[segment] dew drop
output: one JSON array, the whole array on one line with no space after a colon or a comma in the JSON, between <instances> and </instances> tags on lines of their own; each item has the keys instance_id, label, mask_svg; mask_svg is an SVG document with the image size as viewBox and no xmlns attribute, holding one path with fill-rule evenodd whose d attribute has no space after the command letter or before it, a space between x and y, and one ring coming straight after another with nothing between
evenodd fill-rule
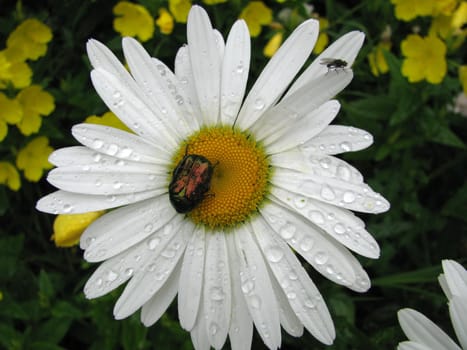
<instances>
[{"instance_id":1,"label":"dew drop","mask_svg":"<svg viewBox=\"0 0 467 350\"><path fill-rule=\"evenodd\" d=\"M144 226L144 231L147 232L152 232L153 228L153 224L149 223Z\"/></svg>"},{"instance_id":2,"label":"dew drop","mask_svg":"<svg viewBox=\"0 0 467 350\"><path fill-rule=\"evenodd\" d=\"M335 195L334 191L329 187L330 186L324 185L321 190L321 197L326 200L330 200L328 201L335 199Z\"/></svg>"},{"instance_id":3,"label":"dew drop","mask_svg":"<svg viewBox=\"0 0 467 350\"><path fill-rule=\"evenodd\" d=\"M158 245L160 242L160 238L158 237L153 237L147 241L147 245L150 250L154 250Z\"/></svg>"},{"instance_id":4,"label":"dew drop","mask_svg":"<svg viewBox=\"0 0 467 350\"><path fill-rule=\"evenodd\" d=\"M224 292L223 292L222 288L218 287L212 287L210 291L210 296L212 300L216 301L220 301L224 300L225 296Z\"/></svg>"},{"instance_id":5,"label":"dew drop","mask_svg":"<svg viewBox=\"0 0 467 350\"><path fill-rule=\"evenodd\" d=\"M288 292L286 295L289 300L292 300L296 298L296 293L294 292Z\"/></svg>"},{"instance_id":6,"label":"dew drop","mask_svg":"<svg viewBox=\"0 0 467 350\"><path fill-rule=\"evenodd\" d=\"M102 184L101 180L99 179L98 178L95 182L95 186L98 187L100 187Z\"/></svg>"},{"instance_id":7,"label":"dew drop","mask_svg":"<svg viewBox=\"0 0 467 350\"><path fill-rule=\"evenodd\" d=\"M316 263L316 264L321 265L325 264L328 260L328 255L324 252L319 252L315 255L314 259Z\"/></svg>"},{"instance_id":8,"label":"dew drop","mask_svg":"<svg viewBox=\"0 0 467 350\"><path fill-rule=\"evenodd\" d=\"M102 278L98 278L96 281L96 285L99 287L101 287L103 283L103 282Z\"/></svg>"},{"instance_id":9,"label":"dew drop","mask_svg":"<svg viewBox=\"0 0 467 350\"><path fill-rule=\"evenodd\" d=\"M280 248L276 247L270 247L266 249L265 254L269 261L273 263L277 263L278 262L283 258L284 254L282 250Z\"/></svg>"},{"instance_id":10,"label":"dew drop","mask_svg":"<svg viewBox=\"0 0 467 350\"><path fill-rule=\"evenodd\" d=\"M342 224L338 223L334 226L334 231L338 234L344 234L346 231L345 227Z\"/></svg>"},{"instance_id":11,"label":"dew drop","mask_svg":"<svg viewBox=\"0 0 467 350\"><path fill-rule=\"evenodd\" d=\"M244 71L244 67L242 63L239 63L236 68L236 70L235 70L237 74L242 74Z\"/></svg>"},{"instance_id":12,"label":"dew drop","mask_svg":"<svg viewBox=\"0 0 467 350\"><path fill-rule=\"evenodd\" d=\"M211 335L213 335L217 334L218 330L219 330L219 326L215 323L214 322L210 324L209 329L209 333L210 331Z\"/></svg>"},{"instance_id":13,"label":"dew drop","mask_svg":"<svg viewBox=\"0 0 467 350\"><path fill-rule=\"evenodd\" d=\"M255 286L254 281L251 280L251 279L247 279L241 286L242 291L244 294L248 294L250 293L254 290Z\"/></svg>"},{"instance_id":14,"label":"dew drop","mask_svg":"<svg viewBox=\"0 0 467 350\"><path fill-rule=\"evenodd\" d=\"M130 276L133 275L134 271L134 269L132 268L127 268L124 272L126 276Z\"/></svg>"},{"instance_id":15,"label":"dew drop","mask_svg":"<svg viewBox=\"0 0 467 350\"><path fill-rule=\"evenodd\" d=\"M113 188L116 189L120 189L122 186L123 185L122 182L118 181L115 181L113 185Z\"/></svg>"},{"instance_id":16,"label":"dew drop","mask_svg":"<svg viewBox=\"0 0 467 350\"><path fill-rule=\"evenodd\" d=\"M177 252L173 249L170 248L165 250L160 254L164 257L170 259L175 257L176 253Z\"/></svg>"},{"instance_id":17,"label":"dew drop","mask_svg":"<svg viewBox=\"0 0 467 350\"><path fill-rule=\"evenodd\" d=\"M304 197L299 196L294 199L294 204L297 209L301 209L305 207L307 204L307 199Z\"/></svg>"},{"instance_id":18,"label":"dew drop","mask_svg":"<svg viewBox=\"0 0 467 350\"><path fill-rule=\"evenodd\" d=\"M316 224L323 224L325 220L323 214L320 212L315 210L311 210L308 214L311 220L312 221Z\"/></svg>"},{"instance_id":19,"label":"dew drop","mask_svg":"<svg viewBox=\"0 0 467 350\"><path fill-rule=\"evenodd\" d=\"M308 308L312 309L316 308L316 306L311 299L307 299L304 301L304 305Z\"/></svg>"},{"instance_id":20,"label":"dew drop","mask_svg":"<svg viewBox=\"0 0 467 350\"><path fill-rule=\"evenodd\" d=\"M70 204L65 204L63 207L63 211L64 213L68 213L72 212L73 208Z\"/></svg>"},{"instance_id":21,"label":"dew drop","mask_svg":"<svg viewBox=\"0 0 467 350\"><path fill-rule=\"evenodd\" d=\"M96 152L93 156L93 160L96 162L99 162L100 161L102 157L101 154L97 153Z\"/></svg>"},{"instance_id":22,"label":"dew drop","mask_svg":"<svg viewBox=\"0 0 467 350\"><path fill-rule=\"evenodd\" d=\"M119 148L118 145L114 144L111 144L108 146L107 153L108 154L112 156L115 156L113 155L117 154Z\"/></svg>"},{"instance_id":23,"label":"dew drop","mask_svg":"<svg viewBox=\"0 0 467 350\"><path fill-rule=\"evenodd\" d=\"M306 238L304 238L300 244L300 248L305 252L306 252L310 251L314 244L313 239L312 239L308 237Z\"/></svg>"},{"instance_id":24,"label":"dew drop","mask_svg":"<svg viewBox=\"0 0 467 350\"><path fill-rule=\"evenodd\" d=\"M115 90L112 96L113 96L113 98L117 99L121 98L121 94L120 91L116 90L116 92Z\"/></svg>"},{"instance_id":25,"label":"dew drop","mask_svg":"<svg viewBox=\"0 0 467 350\"><path fill-rule=\"evenodd\" d=\"M118 276L118 274L111 270L109 270L107 274L106 279L111 282L116 280Z\"/></svg>"},{"instance_id":26,"label":"dew drop","mask_svg":"<svg viewBox=\"0 0 467 350\"><path fill-rule=\"evenodd\" d=\"M356 197L354 193L355 192L350 191L346 191L343 195L343 201L346 203L350 203L354 202Z\"/></svg>"},{"instance_id":27,"label":"dew drop","mask_svg":"<svg viewBox=\"0 0 467 350\"><path fill-rule=\"evenodd\" d=\"M290 239L294 236L296 231L296 227L294 225L290 224L286 224L280 229L280 233L282 237L286 240Z\"/></svg>"},{"instance_id":28,"label":"dew drop","mask_svg":"<svg viewBox=\"0 0 467 350\"><path fill-rule=\"evenodd\" d=\"M156 266L154 263L152 263L147 266L147 271L152 272L155 270Z\"/></svg>"},{"instance_id":29,"label":"dew drop","mask_svg":"<svg viewBox=\"0 0 467 350\"><path fill-rule=\"evenodd\" d=\"M348 166L343 165L339 165L336 171L337 178L338 177L343 180L347 181L350 180L351 174L351 172Z\"/></svg>"},{"instance_id":30,"label":"dew drop","mask_svg":"<svg viewBox=\"0 0 467 350\"><path fill-rule=\"evenodd\" d=\"M92 142L92 147L95 149L100 149L104 144L104 142L100 139L94 139L93 144Z\"/></svg>"},{"instance_id":31,"label":"dew drop","mask_svg":"<svg viewBox=\"0 0 467 350\"><path fill-rule=\"evenodd\" d=\"M348 142L344 142L340 143L340 147L344 152L348 152L352 150L352 147L350 143Z\"/></svg>"},{"instance_id":32,"label":"dew drop","mask_svg":"<svg viewBox=\"0 0 467 350\"><path fill-rule=\"evenodd\" d=\"M261 110L265 107L265 103L264 103L263 99L259 98L257 99L256 99L254 104L255 108L255 109L260 110Z\"/></svg>"},{"instance_id":33,"label":"dew drop","mask_svg":"<svg viewBox=\"0 0 467 350\"><path fill-rule=\"evenodd\" d=\"M327 169L330 167L331 162L330 158L321 158L319 162L322 168Z\"/></svg>"},{"instance_id":34,"label":"dew drop","mask_svg":"<svg viewBox=\"0 0 467 350\"><path fill-rule=\"evenodd\" d=\"M255 309L259 309L261 306L261 299L256 295L252 295L250 298L250 303L251 307Z\"/></svg>"}]
</instances>

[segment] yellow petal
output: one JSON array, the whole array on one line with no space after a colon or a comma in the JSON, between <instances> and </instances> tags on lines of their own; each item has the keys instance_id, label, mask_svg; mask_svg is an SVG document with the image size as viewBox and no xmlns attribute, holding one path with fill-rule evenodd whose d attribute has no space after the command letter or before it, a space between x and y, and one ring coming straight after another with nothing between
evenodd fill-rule
<instances>
[{"instance_id":1,"label":"yellow petal","mask_svg":"<svg viewBox=\"0 0 467 350\"><path fill-rule=\"evenodd\" d=\"M53 152L53 148L50 147L48 138L44 136L41 136L34 139L18 152L16 163L18 169L23 170L26 178L27 179L33 182L37 182L42 176L44 170L52 168L52 164L48 160L49 155Z\"/></svg>"},{"instance_id":2,"label":"yellow petal","mask_svg":"<svg viewBox=\"0 0 467 350\"><path fill-rule=\"evenodd\" d=\"M0 162L0 183L7 185L11 190L17 191L20 187L21 185L20 178L19 174L17 170L11 163L7 162Z\"/></svg>"},{"instance_id":3,"label":"yellow petal","mask_svg":"<svg viewBox=\"0 0 467 350\"><path fill-rule=\"evenodd\" d=\"M402 75L408 78L409 82L414 83L414 82L418 82L424 79L425 75L425 65L417 59L408 58L403 61L401 69Z\"/></svg>"},{"instance_id":4,"label":"yellow petal","mask_svg":"<svg viewBox=\"0 0 467 350\"><path fill-rule=\"evenodd\" d=\"M187 21L188 14L193 3L189 0L169 0L169 9L172 14L177 22L182 23L186 23Z\"/></svg>"},{"instance_id":5,"label":"yellow petal","mask_svg":"<svg viewBox=\"0 0 467 350\"><path fill-rule=\"evenodd\" d=\"M128 36L137 37L143 42L152 38L154 31L154 20L146 8L141 5L132 3L125 1L121 1L114 6L113 11L118 17L114 19L114 29L123 36Z\"/></svg>"},{"instance_id":6,"label":"yellow petal","mask_svg":"<svg viewBox=\"0 0 467 350\"><path fill-rule=\"evenodd\" d=\"M94 124L109 126L123 130L132 133L132 131L113 113L109 111L105 113L101 116L94 115L90 116L85 119L85 123L89 123Z\"/></svg>"},{"instance_id":7,"label":"yellow petal","mask_svg":"<svg viewBox=\"0 0 467 350\"><path fill-rule=\"evenodd\" d=\"M18 123L22 119L23 115L23 111L20 103L16 100L10 99L0 92L0 119L10 124Z\"/></svg>"},{"instance_id":8,"label":"yellow petal","mask_svg":"<svg viewBox=\"0 0 467 350\"><path fill-rule=\"evenodd\" d=\"M106 212L104 211L97 211L95 212L91 212L79 214L60 214L55 218L53 226L54 233L51 238L57 247L70 247L77 244L82 234L87 227L98 218Z\"/></svg>"},{"instance_id":9,"label":"yellow petal","mask_svg":"<svg viewBox=\"0 0 467 350\"><path fill-rule=\"evenodd\" d=\"M283 39L283 34L282 32L278 32L270 39L266 45L263 50L263 54L267 57L272 57L276 51L277 51L281 44Z\"/></svg>"},{"instance_id":10,"label":"yellow petal","mask_svg":"<svg viewBox=\"0 0 467 350\"><path fill-rule=\"evenodd\" d=\"M259 1L252 1L243 9L239 17L240 19L244 19L249 29L251 37L255 37L259 35L261 31L261 25L266 25L272 23L272 10L266 6L263 2Z\"/></svg>"},{"instance_id":11,"label":"yellow petal","mask_svg":"<svg viewBox=\"0 0 467 350\"><path fill-rule=\"evenodd\" d=\"M159 17L156 21L156 25L158 26L161 33L164 34L171 34L173 30L174 26L174 20L172 16L166 9L163 8L159 10Z\"/></svg>"}]
</instances>

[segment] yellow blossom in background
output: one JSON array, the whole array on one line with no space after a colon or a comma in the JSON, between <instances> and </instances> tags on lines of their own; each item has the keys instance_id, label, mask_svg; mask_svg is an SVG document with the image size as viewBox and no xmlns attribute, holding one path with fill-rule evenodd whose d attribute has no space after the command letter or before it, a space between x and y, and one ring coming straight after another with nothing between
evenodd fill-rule
<instances>
[{"instance_id":1,"label":"yellow blossom in background","mask_svg":"<svg viewBox=\"0 0 467 350\"><path fill-rule=\"evenodd\" d=\"M459 79L462 85L464 94L467 95L467 65L462 65L464 66L459 67Z\"/></svg>"},{"instance_id":2,"label":"yellow blossom in background","mask_svg":"<svg viewBox=\"0 0 467 350\"><path fill-rule=\"evenodd\" d=\"M454 31L453 27L451 25L451 17L441 15L434 18L433 19L430 26L428 33L430 35L437 35L444 39L445 39L452 35Z\"/></svg>"},{"instance_id":3,"label":"yellow blossom in background","mask_svg":"<svg viewBox=\"0 0 467 350\"><path fill-rule=\"evenodd\" d=\"M227 0L203 0L203 3L208 5L212 5L222 3L227 2Z\"/></svg>"},{"instance_id":4,"label":"yellow blossom in background","mask_svg":"<svg viewBox=\"0 0 467 350\"><path fill-rule=\"evenodd\" d=\"M123 130L129 132L133 132L118 118L117 118L115 114L109 111L109 112L104 113L102 116L92 115L86 118L85 123L97 124L102 125L109 126Z\"/></svg>"},{"instance_id":5,"label":"yellow blossom in background","mask_svg":"<svg viewBox=\"0 0 467 350\"><path fill-rule=\"evenodd\" d=\"M19 62L24 61L27 59L35 60L42 56L44 56L47 50L47 44L52 38L52 31L48 26L36 19L27 19L18 26L9 36L7 40L7 48L6 52L8 59L12 62Z\"/></svg>"},{"instance_id":6,"label":"yellow blossom in background","mask_svg":"<svg viewBox=\"0 0 467 350\"><path fill-rule=\"evenodd\" d=\"M318 54L320 54L327 46L329 42L329 38L326 31L325 31L329 26L329 21L325 18L318 18L319 22L319 26L320 32L316 43L313 49L313 53Z\"/></svg>"},{"instance_id":7,"label":"yellow blossom in background","mask_svg":"<svg viewBox=\"0 0 467 350\"><path fill-rule=\"evenodd\" d=\"M448 16L452 15L457 6L458 2L458 0L435 0L437 1L433 1L433 10L432 15L434 16L441 15Z\"/></svg>"},{"instance_id":8,"label":"yellow blossom in background","mask_svg":"<svg viewBox=\"0 0 467 350\"><path fill-rule=\"evenodd\" d=\"M25 178L33 182L39 181L43 174L44 170L51 169L53 166L48 160L49 155L53 152L53 148L49 146L49 142L48 138L44 136L41 136L34 139L18 152L16 163L18 169L23 170Z\"/></svg>"},{"instance_id":9,"label":"yellow blossom in background","mask_svg":"<svg viewBox=\"0 0 467 350\"><path fill-rule=\"evenodd\" d=\"M19 189L21 185L20 178L19 174L17 170L11 163L7 162L0 162L0 183L8 186L11 190L16 191Z\"/></svg>"},{"instance_id":10,"label":"yellow blossom in background","mask_svg":"<svg viewBox=\"0 0 467 350\"><path fill-rule=\"evenodd\" d=\"M31 85L32 71L26 62L20 61L14 62L10 62L7 57L5 50L0 52L0 88L5 89L9 82L16 88L20 89Z\"/></svg>"},{"instance_id":11,"label":"yellow blossom in background","mask_svg":"<svg viewBox=\"0 0 467 350\"><path fill-rule=\"evenodd\" d=\"M118 32L123 36L137 37L143 42L148 40L153 37L154 31L154 20L146 8L140 5L125 1L121 1L114 6L113 12L117 17L114 19L113 24L114 30Z\"/></svg>"},{"instance_id":12,"label":"yellow blossom in background","mask_svg":"<svg viewBox=\"0 0 467 350\"><path fill-rule=\"evenodd\" d=\"M174 19L170 13L164 8L163 8L159 10L159 16L157 20L156 19L156 24L159 28L160 32L167 35L172 33L174 26Z\"/></svg>"},{"instance_id":13,"label":"yellow blossom in background","mask_svg":"<svg viewBox=\"0 0 467 350\"><path fill-rule=\"evenodd\" d=\"M0 141L2 141L6 136L8 132L8 128L7 124L15 124L21 121L23 115L23 111L21 105L16 100L10 99L2 93L0 91Z\"/></svg>"},{"instance_id":14,"label":"yellow blossom in background","mask_svg":"<svg viewBox=\"0 0 467 350\"><path fill-rule=\"evenodd\" d=\"M79 214L63 214L57 215L54 221L53 226L54 233L51 237L57 247L70 247L76 245L85 229L94 221L105 213L105 211L94 211L96 212L91 212Z\"/></svg>"},{"instance_id":15,"label":"yellow blossom in background","mask_svg":"<svg viewBox=\"0 0 467 350\"><path fill-rule=\"evenodd\" d=\"M467 2L463 1L452 15L451 24L452 28L460 30L458 29L462 28L467 22Z\"/></svg>"},{"instance_id":16,"label":"yellow blossom in background","mask_svg":"<svg viewBox=\"0 0 467 350\"><path fill-rule=\"evenodd\" d=\"M395 16L399 19L405 21L409 21L419 16L427 16L433 14L434 4L435 0L391 0L395 7Z\"/></svg>"},{"instance_id":17,"label":"yellow blossom in background","mask_svg":"<svg viewBox=\"0 0 467 350\"><path fill-rule=\"evenodd\" d=\"M33 85L24 89L17 95L16 99L21 105L23 109L23 118L17 125L23 135L30 135L38 131L42 123L42 116L48 116L55 108L54 99L52 95L42 89L42 87L38 85Z\"/></svg>"},{"instance_id":18,"label":"yellow blossom in background","mask_svg":"<svg viewBox=\"0 0 467 350\"><path fill-rule=\"evenodd\" d=\"M384 74L389 71L389 67L384 56L383 51L390 51L391 47L391 43L386 41L382 41L375 46L369 54L368 59L370 66L371 71L374 76L379 76L380 74Z\"/></svg>"},{"instance_id":19,"label":"yellow blossom in background","mask_svg":"<svg viewBox=\"0 0 467 350\"><path fill-rule=\"evenodd\" d=\"M239 17L240 19L244 19L249 29L251 37L255 37L259 35L261 31L261 26L270 24L273 18L272 15L272 10L266 6L263 2L259 1L252 1L243 9Z\"/></svg>"},{"instance_id":20,"label":"yellow blossom in background","mask_svg":"<svg viewBox=\"0 0 467 350\"><path fill-rule=\"evenodd\" d=\"M11 67L11 63L7 58L5 51L0 51L0 87L2 88L4 87L3 82L11 79L12 75L10 67Z\"/></svg>"},{"instance_id":21,"label":"yellow blossom in background","mask_svg":"<svg viewBox=\"0 0 467 350\"><path fill-rule=\"evenodd\" d=\"M424 79L433 84L437 84L441 82L446 74L447 70L446 53L446 46L444 42L435 36L422 37L416 34L410 34L401 44L401 51L406 58L403 61L401 70L403 75L408 78L410 83L418 82Z\"/></svg>"},{"instance_id":22,"label":"yellow blossom in background","mask_svg":"<svg viewBox=\"0 0 467 350\"><path fill-rule=\"evenodd\" d=\"M278 49L282 43L283 39L283 33L281 32L277 32L279 33L274 34L268 42L264 48L263 51L264 56L268 57L272 57L274 54Z\"/></svg>"},{"instance_id":23,"label":"yellow blossom in background","mask_svg":"<svg viewBox=\"0 0 467 350\"><path fill-rule=\"evenodd\" d=\"M192 4L191 0L169 0L169 9L172 14L174 17L176 22L182 23L186 23L187 21L188 13L192 5Z\"/></svg>"}]
</instances>

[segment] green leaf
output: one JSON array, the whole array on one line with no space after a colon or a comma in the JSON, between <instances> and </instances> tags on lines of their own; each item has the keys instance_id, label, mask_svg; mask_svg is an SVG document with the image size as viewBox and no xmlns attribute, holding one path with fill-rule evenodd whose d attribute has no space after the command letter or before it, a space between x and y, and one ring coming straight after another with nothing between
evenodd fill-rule
<instances>
[{"instance_id":1,"label":"green leaf","mask_svg":"<svg viewBox=\"0 0 467 350\"><path fill-rule=\"evenodd\" d=\"M3 271L0 275L0 282L6 281L14 277L17 267L19 256L23 248L24 239L23 235L17 235L13 236L8 236L0 239L0 271Z\"/></svg>"},{"instance_id":2,"label":"green leaf","mask_svg":"<svg viewBox=\"0 0 467 350\"><path fill-rule=\"evenodd\" d=\"M467 180L461 188L457 189L454 194L445 204L442 209L442 214L448 216L454 217L467 222L467 215L466 217L467 209Z\"/></svg>"},{"instance_id":3,"label":"green leaf","mask_svg":"<svg viewBox=\"0 0 467 350\"><path fill-rule=\"evenodd\" d=\"M397 287L402 285L419 284L419 283L436 282L437 278L441 271L441 265L421 269L392 275L374 279L372 281L372 285L377 286Z\"/></svg>"},{"instance_id":4,"label":"green leaf","mask_svg":"<svg viewBox=\"0 0 467 350\"><path fill-rule=\"evenodd\" d=\"M31 337L35 340L40 341L56 344L60 342L69 330L71 323L71 319L67 318L53 318L48 320L41 324L38 328L33 330Z\"/></svg>"}]
</instances>

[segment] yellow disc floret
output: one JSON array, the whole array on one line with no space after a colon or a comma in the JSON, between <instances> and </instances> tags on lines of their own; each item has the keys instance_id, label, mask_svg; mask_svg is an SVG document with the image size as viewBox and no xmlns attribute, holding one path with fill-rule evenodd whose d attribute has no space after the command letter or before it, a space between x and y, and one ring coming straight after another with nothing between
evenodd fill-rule
<instances>
[{"instance_id":1,"label":"yellow disc floret","mask_svg":"<svg viewBox=\"0 0 467 350\"><path fill-rule=\"evenodd\" d=\"M191 211L188 215L195 223L204 225L212 229L229 229L244 221L254 214L265 198L268 189L269 169L268 161L263 149L250 135L234 130L230 127L204 128L188 138L180 148L174 159L174 167L187 154L202 155L210 161L214 168L209 191L199 205Z\"/></svg>"}]
</instances>

